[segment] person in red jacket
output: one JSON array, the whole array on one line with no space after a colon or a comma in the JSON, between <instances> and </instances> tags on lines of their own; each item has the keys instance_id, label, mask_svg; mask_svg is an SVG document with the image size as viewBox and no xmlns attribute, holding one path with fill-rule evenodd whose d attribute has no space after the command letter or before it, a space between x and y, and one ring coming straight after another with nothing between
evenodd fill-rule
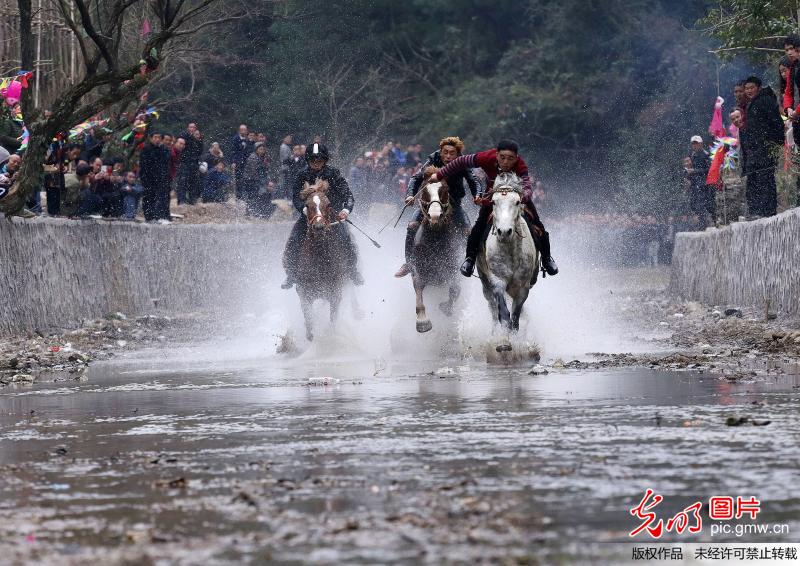
<instances>
[{"instance_id":1,"label":"person in red jacket","mask_svg":"<svg viewBox=\"0 0 800 566\"><path fill-rule=\"evenodd\" d=\"M523 215L542 259L542 266L549 275L558 274L558 267L551 254L549 236L542 223L532 202L532 185L527 166L519 154L518 144L510 140L503 140L498 143L496 148L477 153L460 156L446 165L431 176L431 182L457 174L471 168L480 168L485 172L487 179L487 192L491 191L497 175L502 172L513 172L522 180L523 186L522 202L524 203L528 213ZM488 226L492 208L491 203L487 204L479 196L475 199L477 204L482 204L479 215L467 241L466 257L460 269L462 275L468 277L472 276L478 252L488 232Z\"/></svg>"}]
</instances>

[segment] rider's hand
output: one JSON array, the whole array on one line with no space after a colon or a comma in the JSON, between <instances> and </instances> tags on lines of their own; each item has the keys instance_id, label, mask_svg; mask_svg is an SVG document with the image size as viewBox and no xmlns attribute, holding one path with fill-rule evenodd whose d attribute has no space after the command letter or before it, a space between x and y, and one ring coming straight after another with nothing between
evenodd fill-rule
<instances>
[{"instance_id":1,"label":"rider's hand","mask_svg":"<svg viewBox=\"0 0 800 566\"><path fill-rule=\"evenodd\" d=\"M433 173L429 178L429 182L432 183L438 182L439 179L438 174L439 173Z\"/></svg>"},{"instance_id":2,"label":"rider's hand","mask_svg":"<svg viewBox=\"0 0 800 566\"><path fill-rule=\"evenodd\" d=\"M481 205L483 200L481 195L476 195L474 198L474 203L477 205Z\"/></svg>"},{"instance_id":3,"label":"rider's hand","mask_svg":"<svg viewBox=\"0 0 800 566\"><path fill-rule=\"evenodd\" d=\"M415 197L413 196L407 196L405 200L405 205L409 205L414 202Z\"/></svg>"},{"instance_id":4,"label":"rider's hand","mask_svg":"<svg viewBox=\"0 0 800 566\"><path fill-rule=\"evenodd\" d=\"M339 211L338 217L339 221L345 221L348 217L348 212L344 210L343 209L340 213Z\"/></svg>"}]
</instances>

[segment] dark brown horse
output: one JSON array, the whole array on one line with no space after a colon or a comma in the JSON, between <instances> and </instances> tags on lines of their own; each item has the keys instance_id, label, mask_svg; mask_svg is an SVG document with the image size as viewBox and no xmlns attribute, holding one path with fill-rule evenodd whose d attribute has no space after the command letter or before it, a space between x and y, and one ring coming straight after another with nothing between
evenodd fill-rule
<instances>
[{"instance_id":1,"label":"dark brown horse","mask_svg":"<svg viewBox=\"0 0 800 566\"><path fill-rule=\"evenodd\" d=\"M461 235L451 219L451 210L448 185L444 182L423 184L418 194L419 203L423 218L416 231L411 258L412 279L416 295L416 330L421 333L432 330L432 324L427 315L423 297L424 288L429 285L449 287L449 299L439 304L439 309L448 316L452 315L454 304L460 294L460 287L457 281L458 264L457 260Z\"/></svg>"},{"instance_id":2,"label":"dark brown horse","mask_svg":"<svg viewBox=\"0 0 800 566\"><path fill-rule=\"evenodd\" d=\"M343 232L347 228L337 221L327 195L329 184L323 180L319 180L313 185L306 184L300 195L305 204L304 212L308 226L308 231L301 248L297 270L297 280L296 289L300 300L306 327L306 338L313 341L312 308L315 300L319 299L328 301L330 308L330 322L335 324L342 297L342 290L348 277L344 253Z\"/></svg>"}]
</instances>

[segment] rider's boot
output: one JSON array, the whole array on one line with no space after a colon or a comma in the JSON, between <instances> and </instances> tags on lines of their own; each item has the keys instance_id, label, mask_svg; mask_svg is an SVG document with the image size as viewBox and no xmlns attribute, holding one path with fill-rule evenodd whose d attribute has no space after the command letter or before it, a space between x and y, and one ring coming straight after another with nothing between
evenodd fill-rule
<instances>
[{"instance_id":1,"label":"rider's boot","mask_svg":"<svg viewBox=\"0 0 800 566\"><path fill-rule=\"evenodd\" d=\"M545 230L543 236L534 237L534 242L541 256L542 267L548 275L556 275L559 271L556 263L551 254L549 234Z\"/></svg>"},{"instance_id":2,"label":"rider's boot","mask_svg":"<svg viewBox=\"0 0 800 566\"><path fill-rule=\"evenodd\" d=\"M395 274L394 277L401 278L411 273L410 259L413 247L413 244L416 231L410 224L407 230L405 241L405 262Z\"/></svg>"},{"instance_id":3,"label":"rider's boot","mask_svg":"<svg viewBox=\"0 0 800 566\"><path fill-rule=\"evenodd\" d=\"M460 271L462 275L466 277L470 277L473 275L475 266L475 258L473 257L467 256L464 261L460 267Z\"/></svg>"}]
</instances>

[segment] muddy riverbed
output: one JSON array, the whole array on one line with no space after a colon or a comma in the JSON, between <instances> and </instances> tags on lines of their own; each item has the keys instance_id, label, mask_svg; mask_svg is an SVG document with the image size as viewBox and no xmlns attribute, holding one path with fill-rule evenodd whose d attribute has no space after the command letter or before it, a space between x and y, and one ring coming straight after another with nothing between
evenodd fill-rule
<instances>
[{"instance_id":1,"label":"muddy riverbed","mask_svg":"<svg viewBox=\"0 0 800 566\"><path fill-rule=\"evenodd\" d=\"M165 325L135 348L125 345L80 369L80 379L63 371L38 371L36 382L9 381L0 391L0 551L6 563L99 564L380 563L498 563L607 562L630 558L629 531L638 525L629 513L650 487L665 496L664 519L695 501L706 501L711 495L756 496L763 502L759 522L788 525L789 535L751 535L745 542L797 542L800 531L800 500L793 486L800 468L800 381L792 320L745 311L725 316L727 306L704 306L674 301L662 294L663 273L641 272L615 291L617 296L598 307L630 331L620 350L584 351L543 347L542 360L503 368L474 357L406 360L274 353L279 338L243 355L241 336L225 341L185 340L186 327ZM707 526L701 534L677 540L711 540ZM338 344L326 350L324 340L316 352L338 352Z\"/></svg>"}]
</instances>

